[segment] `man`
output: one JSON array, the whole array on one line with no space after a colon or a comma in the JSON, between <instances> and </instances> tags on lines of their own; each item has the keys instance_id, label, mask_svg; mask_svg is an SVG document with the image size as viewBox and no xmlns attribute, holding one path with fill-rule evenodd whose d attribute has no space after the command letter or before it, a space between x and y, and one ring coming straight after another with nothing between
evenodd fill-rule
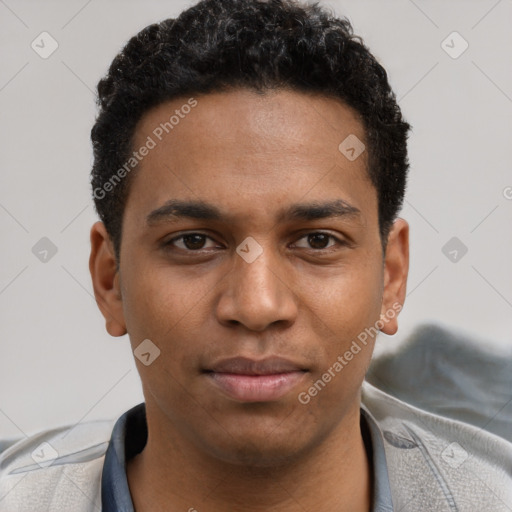
<instances>
[{"instance_id":1,"label":"man","mask_svg":"<svg viewBox=\"0 0 512 512\"><path fill-rule=\"evenodd\" d=\"M1 510L206 511L296 511L339 512L512 510L512 445L470 426L412 408L364 382L378 331L394 335L405 297L408 268L408 223L397 216L403 200L408 167L406 145L409 125L403 120L384 70L352 31L348 21L334 18L320 7L283 0L204 0L174 19L149 26L129 41L98 85L100 112L92 132L95 159L92 174L93 195L101 221L92 226L90 267L96 300L112 337L128 333L146 399L115 422L93 422L41 434L7 449L1 460L0 503ZM55 453L46 463L35 464L31 455L37 448Z\"/></svg>"}]
</instances>

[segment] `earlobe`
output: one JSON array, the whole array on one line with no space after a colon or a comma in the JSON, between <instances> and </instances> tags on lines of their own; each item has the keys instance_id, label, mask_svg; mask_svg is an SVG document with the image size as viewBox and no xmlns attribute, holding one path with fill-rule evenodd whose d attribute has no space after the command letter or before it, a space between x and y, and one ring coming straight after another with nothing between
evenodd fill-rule
<instances>
[{"instance_id":1,"label":"earlobe","mask_svg":"<svg viewBox=\"0 0 512 512\"><path fill-rule=\"evenodd\" d=\"M397 317L405 301L407 281L409 266L409 224L403 219L400 218L395 221L389 234L384 266L384 284L383 297L380 322L382 326L380 330L386 334L391 335L395 334L398 329L398 324Z\"/></svg>"},{"instance_id":2,"label":"earlobe","mask_svg":"<svg viewBox=\"0 0 512 512\"><path fill-rule=\"evenodd\" d=\"M91 275L95 297L99 308L105 319L107 332L114 337L122 336L127 333L122 304L122 297L120 289L119 275L113 245L103 223L97 222L92 226L90 235L91 243L91 252L89 262L89 267Z\"/></svg>"}]
</instances>

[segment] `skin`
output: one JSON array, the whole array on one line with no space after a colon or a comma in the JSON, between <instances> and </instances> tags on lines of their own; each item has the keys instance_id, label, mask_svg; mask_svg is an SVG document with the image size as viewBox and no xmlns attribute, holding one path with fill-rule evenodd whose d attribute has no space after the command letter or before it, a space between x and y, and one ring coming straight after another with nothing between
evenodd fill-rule
<instances>
[{"instance_id":1,"label":"skin","mask_svg":"<svg viewBox=\"0 0 512 512\"><path fill-rule=\"evenodd\" d=\"M148 367L135 358L145 397L149 435L145 449L127 464L128 483L137 512L166 510L229 511L370 511L372 495L372 473L360 431L360 389L372 355L374 340L370 337L366 346L307 404L299 403L298 394L306 391L343 355L361 332L387 317L381 331L391 335L397 331L397 316L389 318L388 312L405 300L408 267L409 225L399 217L392 226L384 258L379 234L377 194L366 173L367 153L350 162L337 148L350 133L365 141L364 129L356 113L337 99L283 90L259 95L245 89L197 96L198 105L140 162L132 181L124 215L119 270L111 241L101 221L92 226L90 267L96 298L111 336L129 334L132 350L149 338L162 352ZM308 371L286 395L273 401L246 403L228 397L201 371L222 358L241 356L257 359L277 355L289 359ZM146 217L171 199L203 201L216 205L228 218L220 220L163 217L149 226ZM292 204L340 200L359 209L360 215L278 221L278 213ZM142 146L154 129L187 102L187 98L164 103L147 112L136 127L134 148ZM249 264L235 250L250 235L264 252ZM171 239L196 232L205 237Z\"/></svg>"}]
</instances>

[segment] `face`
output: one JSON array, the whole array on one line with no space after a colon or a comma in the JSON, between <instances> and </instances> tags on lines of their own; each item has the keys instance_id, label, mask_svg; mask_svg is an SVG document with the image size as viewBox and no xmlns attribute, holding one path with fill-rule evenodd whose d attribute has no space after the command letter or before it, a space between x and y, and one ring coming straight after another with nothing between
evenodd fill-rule
<instances>
[{"instance_id":1,"label":"face","mask_svg":"<svg viewBox=\"0 0 512 512\"><path fill-rule=\"evenodd\" d=\"M376 190L368 179L366 150L354 159L366 137L357 113L335 99L282 90L259 95L246 89L170 101L146 113L136 128L134 148L154 146L141 159L132 180L124 215L119 269L116 273L112 246L101 222L93 226L91 264L95 293L112 335L129 334L132 350L147 354L135 359L142 382L150 428L180 438L185 445L226 461L266 465L293 458L320 444L329 435L340 431L359 411L359 391L372 354L376 322L389 335L396 331L396 316L404 299L408 260L407 224L399 218L391 233L384 261L380 241ZM355 152L340 145L350 135ZM165 124L175 114L172 128Z\"/></svg>"}]
</instances>

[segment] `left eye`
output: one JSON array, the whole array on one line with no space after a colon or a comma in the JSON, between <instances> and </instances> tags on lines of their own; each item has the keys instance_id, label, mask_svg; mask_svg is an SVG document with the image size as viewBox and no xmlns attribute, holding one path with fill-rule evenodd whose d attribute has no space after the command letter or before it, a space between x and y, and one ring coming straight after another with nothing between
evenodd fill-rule
<instances>
[{"instance_id":1,"label":"left eye","mask_svg":"<svg viewBox=\"0 0 512 512\"><path fill-rule=\"evenodd\" d=\"M335 243L329 246L327 245L329 240L333 240L338 243L342 245L342 241L332 235L326 233L318 232L309 233L299 239L301 240L306 239L312 248L320 250L332 247Z\"/></svg>"}]
</instances>

